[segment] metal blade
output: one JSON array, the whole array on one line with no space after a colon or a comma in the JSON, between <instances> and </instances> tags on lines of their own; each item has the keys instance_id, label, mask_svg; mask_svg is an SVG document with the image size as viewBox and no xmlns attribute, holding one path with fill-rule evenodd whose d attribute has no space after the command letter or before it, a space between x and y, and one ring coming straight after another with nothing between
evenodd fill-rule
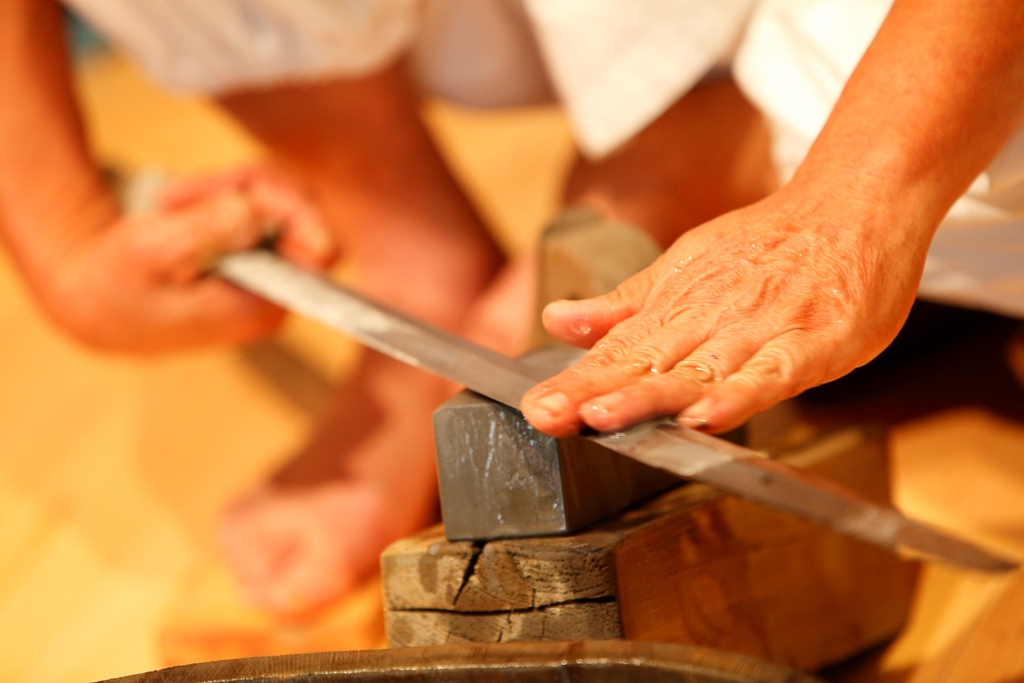
<instances>
[{"instance_id":1,"label":"metal blade","mask_svg":"<svg viewBox=\"0 0 1024 683\"><path fill-rule=\"evenodd\" d=\"M641 424L622 433L598 435L590 438L601 445L651 466L825 525L842 532L888 548L900 548L968 568L987 571L1008 571L1018 567L1016 562L994 555L971 543L963 541L905 516L894 508L881 506L832 481L766 458L752 450L682 426L670 419Z\"/></svg>"},{"instance_id":2,"label":"metal blade","mask_svg":"<svg viewBox=\"0 0 1024 683\"><path fill-rule=\"evenodd\" d=\"M362 344L409 365L437 374L507 405L517 407L523 395L538 382L547 378L546 374L473 343L449 332L414 319L368 299L320 275L303 269L266 250L255 250L222 256L214 270L218 275L250 292L257 294L289 310L306 316L353 337Z\"/></svg>"},{"instance_id":3,"label":"metal blade","mask_svg":"<svg viewBox=\"0 0 1024 683\"><path fill-rule=\"evenodd\" d=\"M906 517L893 508L880 506L830 481L768 459L751 450L679 425L670 419L643 423L621 433L592 435L588 438L610 449L654 467L811 520L887 548L903 548L964 567L989 571L1016 569L1017 564ZM314 273L306 271L263 249L224 256L214 270L218 275L285 308L317 320L352 337L367 346L407 364L430 371L516 409L526 391L548 376L525 364L496 353L453 334L391 310Z\"/></svg>"}]
</instances>

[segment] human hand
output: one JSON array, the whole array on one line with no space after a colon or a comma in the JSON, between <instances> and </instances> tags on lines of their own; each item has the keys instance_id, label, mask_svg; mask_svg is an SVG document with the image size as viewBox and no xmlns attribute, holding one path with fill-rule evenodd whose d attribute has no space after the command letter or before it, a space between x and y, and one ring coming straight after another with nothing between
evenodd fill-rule
<instances>
[{"instance_id":1,"label":"human hand","mask_svg":"<svg viewBox=\"0 0 1024 683\"><path fill-rule=\"evenodd\" d=\"M928 244L917 229L903 230L868 206L834 197L816 203L798 189L784 188L766 200L720 217L682 235L659 260L608 295L587 300L554 302L543 311L544 327L564 342L592 348L578 364L533 388L522 400L523 415L539 430L555 436L570 435L585 426L604 432L617 431L652 417L678 414L682 424L716 433L729 430L760 411L813 386L838 378L876 356L895 336L905 320L916 293Z\"/></svg>"},{"instance_id":2,"label":"human hand","mask_svg":"<svg viewBox=\"0 0 1024 683\"><path fill-rule=\"evenodd\" d=\"M268 228L275 232L275 249L285 258L307 268L319 270L330 266L338 257L338 246L332 232L328 228L318 210L291 180L268 167L251 166L225 172L190 178L168 184L161 190L160 207L167 211L183 210L226 193L238 192L244 195L262 220L263 238Z\"/></svg>"},{"instance_id":3,"label":"human hand","mask_svg":"<svg viewBox=\"0 0 1024 683\"><path fill-rule=\"evenodd\" d=\"M86 343L109 350L149 352L216 343L245 343L271 334L283 319L283 310L206 273L219 255L256 247L266 236L268 225L279 231L278 250L289 259L309 268L327 267L336 257L335 241L314 207L284 180L265 170L246 169L173 184L164 190L161 209L152 213L121 217L94 230L88 230L65 249L60 258L50 267L49 282L42 293L45 305L60 324Z\"/></svg>"}]
</instances>

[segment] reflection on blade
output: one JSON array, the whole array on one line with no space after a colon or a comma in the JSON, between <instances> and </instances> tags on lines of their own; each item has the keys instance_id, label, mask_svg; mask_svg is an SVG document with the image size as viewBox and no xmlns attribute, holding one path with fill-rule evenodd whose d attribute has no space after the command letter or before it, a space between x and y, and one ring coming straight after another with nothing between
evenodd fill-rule
<instances>
[{"instance_id":1,"label":"reflection on blade","mask_svg":"<svg viewBox=\"0 0 1024 683\"><path fill-rule=\"evenodd\" d=\"M1017 564L907 518L892 508L879 506L832 482L770 460L736 444L680 426L669 419L640 424L624 432L588 437L608 448L662 470L816 521L842 532L890 548L906 548L941 560L976 569L994 571L1013 569ZM516 409L526 391L546 376L532 367L491 351L452 334L383 307L316 274L298 268L270 252L259 250L223 256L216 269L217 274L245 289L352 336L365 345L401 361L439 375Z\"/></svg>"}]
</instances>

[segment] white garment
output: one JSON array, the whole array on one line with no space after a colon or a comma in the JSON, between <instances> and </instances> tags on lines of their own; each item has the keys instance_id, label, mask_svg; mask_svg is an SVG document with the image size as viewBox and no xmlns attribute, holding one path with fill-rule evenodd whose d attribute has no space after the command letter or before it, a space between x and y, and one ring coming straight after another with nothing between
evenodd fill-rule
<instances>
[{"instance_id":1,"label":"white garment","mask_svg":"<svg viewBox=\"0 0 1024 683\"><path fill-rule=\"evenodd\" d=\"M738 40L734 72L739 85L770 122L774 160L783 179L791 177L820 130L846 82L888 12L891 0L67 0L115 43L130 52L155 79L174 89L211 94L304 79L359 76L380 68L408 51L416 78L428 92L471 106L510 106L558 99L565 105L582 151L595 159L609 153L644 128L716 65L729 60ZM1024 132L1019 132L951 210L934 238L920 289L922 297L1024 317Z\"/></svg>"},{"instance_id":2,"label":"white garment","mask_svg":"<svg viewBox=\"0 0 1024 683\"><path fill-rule=\"evenodd\" d=\"M118 47L131 54L154 79L172 89L209 94L294 80L332 76L356 76L380 67L406 48L415 34L418 0L65 0Z\"/></svg>"},{"instance_id":3,"label":"white garment","mask_svg":"<svg viewBox=\"0 0 1024 683\"><path fill-rule=\"evenodd\" d=\"M734 46L754 0L418 0L65 0L116 45L130 53L154 79L173 90L209 94L299 80L364 75L389 63L404 52L411 51L414 72L426 91L470 106L510 106L554 100L553 89L566 106L582 151L592 157L604 155L628 140L689 89Z\"/></svg>"},{"instance_id":4,"label":"white garment","mask_svg":"<svg viewBox=\"0 0 1024 683\"><path fill-rule=\"evenodd\" d=\"M701 79L717 63L727 56L739 37L754 0L525 0L560 98L574 124L576 136L583 152L594 158L605 155L648 125Z\"/></svg>"}]
</instances>

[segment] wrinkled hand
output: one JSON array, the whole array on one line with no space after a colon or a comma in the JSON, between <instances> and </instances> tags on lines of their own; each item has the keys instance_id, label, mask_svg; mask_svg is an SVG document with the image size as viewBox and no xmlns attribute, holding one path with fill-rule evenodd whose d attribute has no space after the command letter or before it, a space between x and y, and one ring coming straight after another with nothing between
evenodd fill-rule
<instances>
[{"instance_id":1,"label":"wrinkled hand","mask_svg":"<svg viewBox=\"0 0 1024 683\"><path fill-rule=\"evenodd\" d=\"M79 238L55 265L45 300L57 321L82 340L98 347L112 350L148 352L215 343L244 343L272 333L284 318L281 309L206 273L219 255L255 247L265 238L269 226L279 231L278 250L286 257L306 267L321 268L330 264L337 254L333 237L313 206L287 182L266 170L247 169L174 184L165 190L160 211L120 218Z\"/></svg>"},{"instance_id":2,"label":"wrinkled hand","mask_svg":"<svg viewBox=\"0 0 1024 683\"><path fill-rule=\"evenodd\" d=\"M577 365L538 385L523 398L522 411L535 428L557 437L573 433L585 425L600 431L617 431L649 418L678 414L682 424L716 433L731 429L754 414L804 390L839 377L872 359L894 338L909 312L922 271L928 242L873 216L871 207L835 209L842 201L815 202L782 190L762 202L718 218L684 234L655 264L627 281L612 294L588 300L554 302L543 311L544 326L561 341L592 348Z\"/></svg>"}]
</instances>

